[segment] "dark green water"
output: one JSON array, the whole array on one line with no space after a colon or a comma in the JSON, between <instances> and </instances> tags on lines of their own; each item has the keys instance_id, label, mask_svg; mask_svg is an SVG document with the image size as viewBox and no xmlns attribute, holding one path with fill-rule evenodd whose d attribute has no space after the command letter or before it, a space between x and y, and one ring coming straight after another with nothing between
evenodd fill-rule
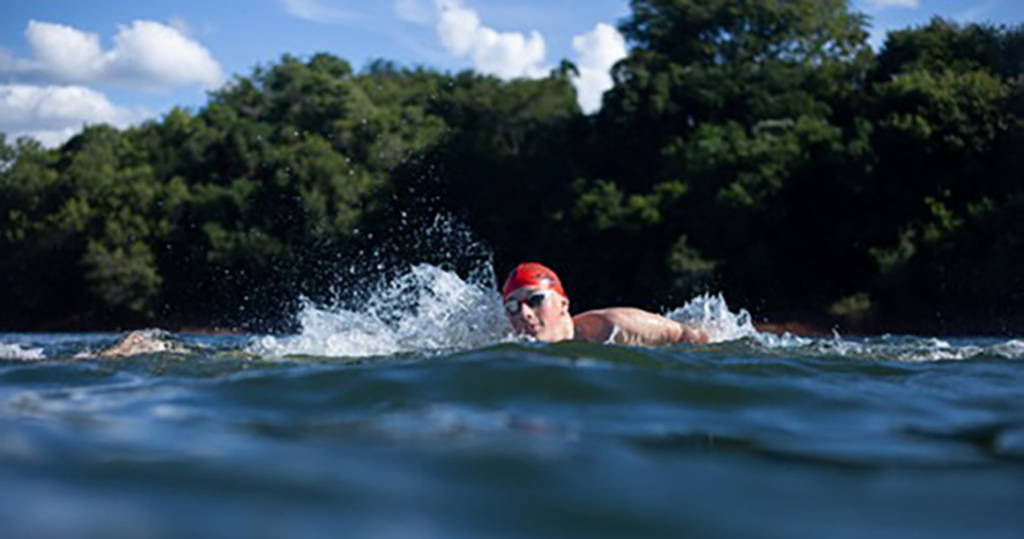
<instances>
[{"instance_id":1,"label":"dark green water","mask_svg":"<svg viewBox=\"0 0 1024 539\"><path fill-rule=\"evenodd\" d=\"M1024 340L890 338L777 341L750 338L707 346L645 349L575 343L551 345L504 343L448 351L408 352L361 358L267 353L256 337L166 336L190 346L189 353L154 353L107 360L90 355L115 342L117 335L0 334L0 536L5 538L362 537L376 538L549 537L922 537L1020 537L1024 526Z\"/></svg>"}]
</instances>

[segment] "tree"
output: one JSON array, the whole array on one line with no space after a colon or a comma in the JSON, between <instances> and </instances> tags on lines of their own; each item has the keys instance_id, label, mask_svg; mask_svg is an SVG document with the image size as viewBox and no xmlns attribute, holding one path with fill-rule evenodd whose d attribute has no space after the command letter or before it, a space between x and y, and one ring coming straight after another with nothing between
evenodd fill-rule
<instances>
[{"instance_id":1,"label":"tree","mask_svg":"<svg viewBox=\"0 0 1024 539\"><path fill-rule=\"evenodd\" d=\"M854 202L847 208L859 207L850 196L862 187L871 161L861 95L872 59L863 16L849 11L846 1L811 1L637 0L621 29L634 47L614 72L616 83L596 121L591 175L612 183L625 199L659 201L647 222L621 244L634 246L622 275L645 275L632 291L637 296L665 295L668 289L683 297L708 286L722 287L741 300L766 297L783 298L782 305L806 303L806 294L838 294L847 284L821 276L850 258L832 246L826 256L811 256L807 243L831 237L850 237L850 226L836 220L806 195ZM811 292L805 285L809 278L820 287ZM686 193L669 197L657 196L658 192Z\"/></svg>"}]
</instances>

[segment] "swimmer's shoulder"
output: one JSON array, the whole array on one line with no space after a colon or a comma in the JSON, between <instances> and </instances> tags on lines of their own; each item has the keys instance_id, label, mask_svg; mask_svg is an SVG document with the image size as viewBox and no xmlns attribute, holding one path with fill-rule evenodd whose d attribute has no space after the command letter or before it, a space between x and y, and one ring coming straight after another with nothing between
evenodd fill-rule
<instances>
[{"instance_id":1,"label":"swimmer's shoulder","mask_svg":"<svg viewBox=\"0 0 1024 539\"><path fill-rule=\"evenodd\" d=\"M618 343L622 341L623 334L622 330L624 326L630 326L630 321L639 316L643 316L644 311L629 307L612 307L608 308L597 309L584 312L573 317L575 329L575 339L598 343Z\"/></svg>"}]
</instances>

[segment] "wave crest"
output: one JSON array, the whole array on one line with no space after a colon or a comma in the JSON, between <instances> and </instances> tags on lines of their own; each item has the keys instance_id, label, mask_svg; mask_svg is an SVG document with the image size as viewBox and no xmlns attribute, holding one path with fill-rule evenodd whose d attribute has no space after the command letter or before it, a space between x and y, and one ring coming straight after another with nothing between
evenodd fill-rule
<instances>
[{"instance_id":1,"label":"wave crest","mask_svg":"<svg viewBox=\"0 0 1024 539\"><path fill-rule=\"evenodd\" d=\"M665 316L673 320L701 329L708 335L710 342L715 343L750 338L758 338L760 335L754 327L750 315L744 308L735 313L730 310L722 294L713 295L705 294L692 299L684 305L669 312Z\"/></svg>"},{"instance_id":2,"label":"wave crest","mask_svg":"<svg viewBox=\"0 0 1024 539\"><path fill-rule=\"evenodd\" d=\"M15 343L0 343L0 359L33 360L39 360L46 358L43 348L37 348L25 347Z\"/></svg>"},{"instance_id":3,"label":"wave crest","mask_svg":"<svg viewBox=\"0 0 1024 539\"><path fill-rule=\"evenodd\" d=\"M365 357L474 348L501 342L510 334L511 328L503 313L499 294L484 284L464 280L453 272L428 264L419 264L386 285L370 293L358 308L344 308L336 306L318 306L305 299L298 319L301 329L297 335L282 337L266 336L257 340L250 348L252 353L274 356L309 355L339 357Z\"/></svg>"}]
</instances>

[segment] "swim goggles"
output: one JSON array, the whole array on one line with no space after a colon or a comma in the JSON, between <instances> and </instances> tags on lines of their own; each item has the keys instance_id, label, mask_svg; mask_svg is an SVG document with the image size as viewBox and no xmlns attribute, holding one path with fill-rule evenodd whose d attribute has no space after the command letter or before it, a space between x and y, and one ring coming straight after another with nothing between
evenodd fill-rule
<instances>
[{"instance_id":1,"label":"swim goggles","mask_svg":"<svg viewBox=\"0 0 1024 539\"><path fill-rule=\"evenodd\" d=\"M529 306L533 311L542 306L546 299L551 295L557 293L553 290L539 290L532 293L523 300L521 300L511 297L504 302L504 307L508 315L517 315L521 310L521 305L524 303Z\"/></svg>"}]
</instances>

